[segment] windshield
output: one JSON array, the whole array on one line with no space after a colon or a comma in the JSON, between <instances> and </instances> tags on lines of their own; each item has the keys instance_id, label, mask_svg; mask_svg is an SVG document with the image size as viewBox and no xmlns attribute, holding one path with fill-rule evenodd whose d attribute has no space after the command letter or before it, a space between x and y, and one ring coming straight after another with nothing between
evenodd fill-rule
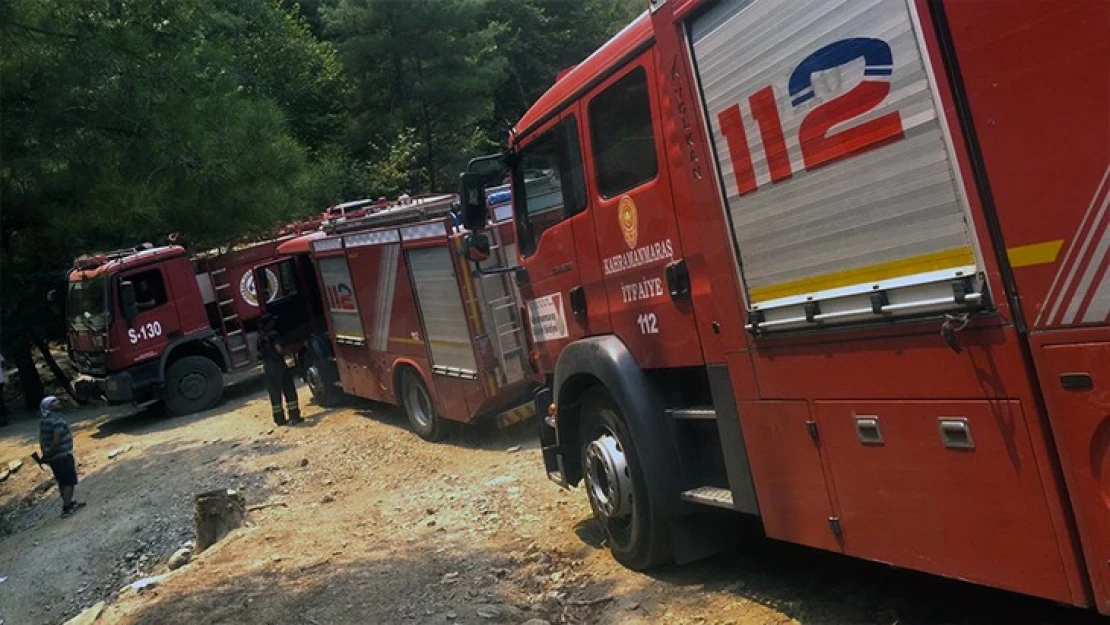
<instances>
[{"instance_id":1,"label":"windshield","mask_svg":"<svg viewBox=\"0 0 1110 625\"><path fill-rule=\"evenodd\" d=\"M107 308L106 283L105 278L99 277L70 283L66 303L66 314L69 321L77 331L102 332L106 330L109 322L109 314Z\"/></svg>"}]
</instances>

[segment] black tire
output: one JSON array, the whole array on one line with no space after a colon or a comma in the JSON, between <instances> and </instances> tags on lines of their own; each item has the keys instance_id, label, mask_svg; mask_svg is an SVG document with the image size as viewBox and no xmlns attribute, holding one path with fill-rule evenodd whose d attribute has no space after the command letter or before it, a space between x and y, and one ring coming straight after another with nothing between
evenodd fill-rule
<instances>
[{"instance_id":1,"label":"black tire","mask_svg":"<svg viewBox=\"0 0 1110 625\"><path fill-rule=\"evenodd\" d=\"M218 365L211 360L202 356L186 356L170 364L167 371L164 390L165 406L172 415L185 415L209 409L216 405L222 396L224 388L222 373Z\"/></svg>"},{"instance_id":2,"label":"black tire","mask_svg":"<svg viewBox=\"0 0 1110 625\"><path fill-rule=\"evenodd\" d=\"M442 440L446 434L446 427L441 417L436 414L430 392L420 375L414 370L406 367L401 376L401 399L410 423L414 431L423 439L434 442Z\"/></svg>"},{"instance_id":3,"label":"black tire","mask_svg":"<svg viewBox=\"0 0 1110 625\"><path fill-rule=\"evenodd\" d=\"M321 407L332 407L338 405L343 400L343 394L336 384L338 380L334 367L327 363L321 362L310 354L306 360L306 365L303 372L303 379L310 390L314 401Z\"/></svg>"},{"instance_id":4,"label":"black tire","mask_svg":"<svg viewBox=\"0 0 1110 625\"><path fill-rule=\"evenodd\" d=\"M580 429L580 456L583 473L583 484L595 517L603 529L608 547L616 560L629 569L643 571L673 560L670 542L669 525L653 513L653 502L660 501L664 494L645 480L641 461L651 462L652 458L641 458L634 440L617 406L603 389L594 388L583 395ZM590 447L596 440L601 449L609 448L610 457L623 457L624 470L610 473L623 473L625 479L617 480L616 490L603 478L608 472L601 468L608 465L597 452L591 455ZM599 490L615 496L607 503L598 494ZM601 483L599 489L595 489L595 481Z\"/></svg>"}]
</instances>

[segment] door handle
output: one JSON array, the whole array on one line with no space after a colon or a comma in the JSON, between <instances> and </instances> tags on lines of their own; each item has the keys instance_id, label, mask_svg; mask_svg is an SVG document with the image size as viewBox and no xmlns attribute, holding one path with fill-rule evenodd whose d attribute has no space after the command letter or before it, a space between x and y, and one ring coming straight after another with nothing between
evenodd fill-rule
<instances>
[{"instance_id":1,"label":"door handle","mask_svg":"<svg viewBox=\"0 0 1110 625\"><path fill-rule=\"evenodd\" d=\"M682 301L690 299L690 281L688 269L685 259L670 262L665 269L665 274L670 296L675 301Z\"/></svg>"},{"instance_id":2,"label":"door handle","mask_svg":"<svg viewBox=\"0 0 1110 625\"><path fill-rule=\"evenodd\" d=\"M583 288L579 285L570 290L569 297L573 315L577 318L585 318L587 313L587 304Z\"/></svg>"}]
</instances>

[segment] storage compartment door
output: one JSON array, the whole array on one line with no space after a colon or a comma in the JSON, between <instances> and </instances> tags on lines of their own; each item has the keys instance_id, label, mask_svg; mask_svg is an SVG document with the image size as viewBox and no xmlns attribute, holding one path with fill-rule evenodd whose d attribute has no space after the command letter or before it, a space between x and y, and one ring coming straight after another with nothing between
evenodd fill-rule
<instances>
[{"instance_id":1,"label":"storage compartment door","mask_svg":"<svg viewBox=\"0 0 1110 625\"><path fill-rule=\"evenodd\" d=\"M933 82L926 70L915 25L906 2L890 0L724 0L692 21L689 33L701 91L744 280L751 330L763 332L821 327L977 308L982 301L982 280L962 190L936 105Z\"/></svg>"},{"instance_id":2,"label":"storage compartment door","mask_svg":"<svg viewBox=\"0 0 1110 625\"><path fill-rule=\"evenodd\" d=\"M407 256L430 353L434 373L472 379L477 378L477 366L468 323L449 249L443 246L409 249Z\"/></svg>"}]
</instances>

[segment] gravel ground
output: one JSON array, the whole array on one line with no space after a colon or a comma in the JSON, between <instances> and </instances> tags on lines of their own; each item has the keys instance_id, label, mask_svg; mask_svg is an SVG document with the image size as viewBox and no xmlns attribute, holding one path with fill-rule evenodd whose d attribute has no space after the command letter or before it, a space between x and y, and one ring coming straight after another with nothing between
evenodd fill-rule
<instances>
[{"instance_id":1,"label":"gravel ground","mask_svg":"<svg viewBox=\"0 0 1110 625\"><path fill-rule=\"evenodd\" d=\"M38 432L33 415L0 432L0 467L22 456L25 465L0 484L0 579L0 625L60 623L102 600L107 604L97 623L191 624L196 623L569 623L1025 623L1100 622L1096 615L1031 599L749 536L743 548L698 563L640 574L623 569L606 552L582 492L563 492L545 478L531 422L502 431L490 425L456 431L447 443L428 444L409 432L400 411L356 400L337 410L308 406L308 424L294 428L273 428L259 382L232 388L221 408L174 420L156 413L102 409L71 409L82 481L77 494L90 504L71 519L59 519L60 505L48 476L27 459ZM165 562L193 536L192 495L224 486L240 490L251 507L246 526L170 573ZM169 572L157 585L143 590L123 589L136 580Z\"/></svg>"}]
</instances>

